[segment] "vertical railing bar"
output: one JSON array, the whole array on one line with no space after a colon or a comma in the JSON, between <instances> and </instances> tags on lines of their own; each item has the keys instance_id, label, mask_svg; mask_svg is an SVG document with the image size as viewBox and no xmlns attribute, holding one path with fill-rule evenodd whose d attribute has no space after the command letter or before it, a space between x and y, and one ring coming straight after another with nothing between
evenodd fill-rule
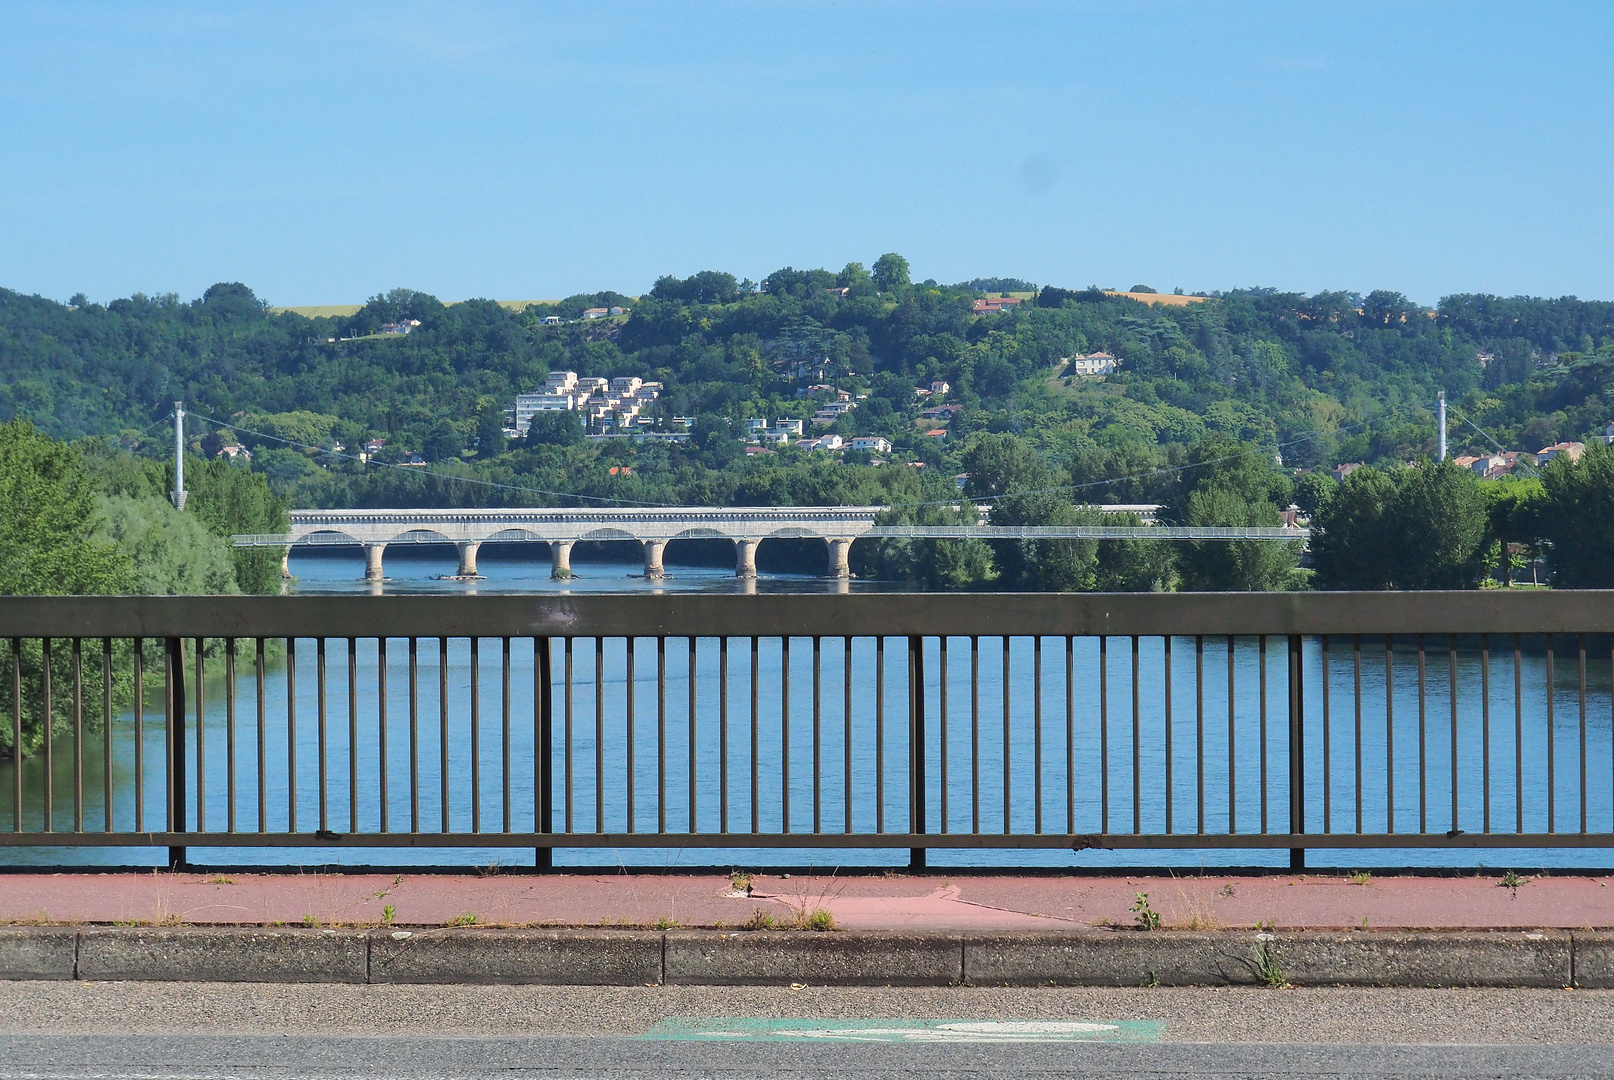
<instances>
[{"instance_id":1,"label":"vertical railing bar","mask_svg":"<svg viewBox=\"0 0 1614 1080\"><path fill-rule=\"evenodd\" d=\"M411 832L418 834L420 829L419 766L419 695L418 672L418 638L411 636L408 640L410 729L409 734L411 821Z\"/></svg>"},{"instance_id":2,"label":"vertical railing bar","mask_svg":"<svg viewBox=\"0 0 1614 1080\"><path fill-rule=\"evenodd\" d=\"M687 746L688 800L688 832L698 833L697 760L697 681L698 639L692 636L687 638L688 656L688 706L687 710L688 728Z\"/></svg>"},{"instance_id":3,"label":"vertical railing bar","mask_svg":"<svg viewBox=\"0 0 1614 1080\"><path fill-rule=\"evenodd\" d=\"M1387 833L1394 834L1396 827L1394 787L1395 772L1394 765L1394 634L1385 634L1386 731L1385 760L1387 822Z\"/></svg>"},{"instance_id":4,"label":"vertical railing bar","mask_svg":"<svg viewBox=\"0 0 1614 1080\"><path fill-rule=\"evenodd\" d=\"M876 833L885 833L884 760L884 661L885 639L883 634L875 637L876 652L875 735L876 793Z\"/></svg>"},{"instance_id":5,"label":"vertical railing bar","mask_svg":"<svg viewBox=\"0 0 1614 1080\"><path fill-rule=\"evenodd\" d=\"M812 675L812 722L813 830L815 834L822 831L821 810L821 638L815 634L812 639L811 651Z\"/></svg>"},{"instance_id":6,"label":"vertical railing bar","mask_svg":"<svg viewBox=\"0 0 1614 1080\"><path fill-rule=\"evenodd\" d=\"M729 770L728 661L728 636L720 636L718 640L719 652L719 770L720 832L726 835L729 831Z\"/></svg>"},{"instance_id":7,"label":"vertical railing bar","mask_svg":"<svg viewBox=\"0 0 1614 1080\"><path fill-rule=\"evenodd\" d=\"M1355 832L1361 834L1364 828L1363 790L1364 772L1362 755L1363 737L1361 676L1362 659L1361 654L1361 634L1354 634L1353 639L1354 762L1355 780Z\"/></svg>"},{"instance_id":8,"label":"vertical railing bar","mask_svg":"<svg viewBox=\"0 0 1614 1080\"><path fill-rule=\"evenodd\" d=\"M144 638L135 638L133 643L134 659L134 736L135 740L134 761L135 832L143 832L145 823L144 807L145 803L146 781L144 766L144 718L145 714L144 657ZM18 824L20 829L20 782L17 791ZM20 747L20 739L13 745ZM16 644L14 639L14 658ZM17 729L20 735L20 724Z\"/></svg>"},{"instance_id":9,"label":"vertical railing bar","mask_svg":"<svg viewBox=\"0 0 1614 1080\"><path fill-rule=\"evenodd\" d=\"M451 831L449 744L448 636L442 635L437 638L439 643L438 658L439 720L439 788L441 831L447 833Z\"/></svg>"},{"instance_id":10,"label":"vertical railing bar","mask_svg":"<svg viewBox=\"0 0 1614 1080\"><path fill-rule=\"evenodd\" d=\"M1331 674L1330 635L1324 634L1321 638L1321 678L1323 765L1323 833L1332 833L1332 798L1331 729L1330 688Z\"/></svg>"},{"instance_id":11,"label":"vertical railing bar","mask_svg":"<svg viewBox=\"0 0 1614 1080\"><path fill-rule=\"evenodd\" d=\"M1236 714L1235 673L1236 637L1230 633L1226 638L1227 656L1227 746L1228 768L1228 831L1230 835L1237 834L1236 793L1237 759L1235 718Z\"/></svg>"},{"instance_id":12,"label":"vertical railing bar","mask_svg":"<svg viewBox=\"0 0 1614 1080\"><path fill-rule=\"evenodd\" d=\"M658 780L657 811L658 833L666 834L666 748L667 744L666 725L666 635L659 635L656 640L657 708L657 776Z\"/></svg>"},{"instance_id":13,"label":"vertical railing bar","mask_svg":"<svg viewBox=\"0 0 1614 1080\"><path fill-rule=\"evenodd\" d=\"M1075 759L1074 746L1075 724L1074 699L1074 637L1066 634L1065 641L1065 757L1067 835L1075 835L1075 788L1074 781Z\"/></svg>"},{"instance_id":14,"label":"vertical railing bar","mask_svg":"<svg viewBox=\"0 0 1614 1080\"><path fill-rule=\"evenodd\" d=\"M657 832L663 833L667 832L667 775L666 771L667 743L666 674L666 636L656 637L657 721Z\"/></svg>"},{"instance_id":15,"label":"vertical railing bar","mask_svg":"<svg viewBox=\"0 0 1614 1080\"><path fill-rule=\"evenodd\" d=\"M256 760L257 770L256 797L258 813L258 833L268 832L266 787L267 781L266 643L263 637L254 638L256 709L255 721L256 733ZM137 748L140 746L140 731L137 723ZM137 774L141 771L137 749ZM141 824L137 822L137 831L141 830ZM137 721L142 714L137 711ZM140 651L137 645L137 658Z\"/></svg>"},{"instance_id":16,"label":"vertical railing bar","mask_svg":"<svg viewBox=\"0 0 1614 1080\"><path fill-rule=\"evenodd\" d=\"M1556 832L1555 798L1556 793L1555 772L1555 746L1556 742L1555 715L1555 635L1547 634L1546 673L1547 709L1546 713L1547 759L1547 833Z\"/></svg>"},{"instance_id":17,"label":"vertical railing bar","mask_svg":"<svg viewBox=\"0 0 1614 1080\"><path fill-rule=\"evenodd\" d=\"M1457 640L1455 634L1448 633L1449 702L1450 710L1450 732L1451 834L1459 833L1459 780L1458 757L1458 688L1457 665Z\"/></svg>"},{"instance_id":18,"label":"vertical railing bar","mask_svg":"<svg viewBox=\"0 0 1614 1080\"><path fill-rule=\"evenodd\" d=\"M288 790L288 832L296 833L296 713L295 670L296 658L294 637L286 637L287 728L288 768L287 776Z\"/></svg>"},{"instance_id":19,"label":"vertical railing bar","mask_svg":"<svg viewBox=\"0 0 1614 1080\"><path fill-rule=\"evenodd\" d=\"M1135 835L1142 832L1141 813L1141 705L1140 682L1140 636L1135 634L1131 636L1132 763L1133 798L1132 815L1132 830Z\"/></svg>"},{"instance_id":20,"label":"vertical railing bar","mask_svg":"<svg viewBox=\"0 0 1614 1080\"><path fill-rule=\"evenodd\" d=\"M236 639L228 636L225 640L226 670L226 744L227 831L233 833L237 831L236 785L236 706L235 663ZM107 787L108 800L110 804L110 781ZM110 758L107 763L110 774ZM108 812L110 829L110 808ZM111 717L108 709L108 722Z\"/></svg>"},{"instance_id":21,"label":"vertical railing bar","mask_svg":"<svg viewBox=\"0 0 1614 1080\"><path fill-rule=\"evenodd\" d=\"M12 729L13 765L12 788L13 832L23 832L22 774L23 768L21 649L21 638L11 637ZM138 693L140 689L139 660L140 641L136 639L136 667L137 697L136 701L137 761L140 753L138 735L140 724L140 704ZM138 817L140 813L140 801L141 779L137 766L136 791L136 812Z\"/></svg>"},{"instance_id":22,"label":"vertical railing bar","mask_svg":"<svg viewBox=\"0 0 1614 1080\"><path fill-rule=\"evenodd\" d=\"M502 832L509 833L512 828L512 786L511 677L511 638L507 635L501 638L501 760ZM539 668L537 652L538 643L536 638L534 642L535 659L534 668ZM541 748L535 742L535 749L541 752Z\"/></svg>"},{"instance_id":23,"label":"vertical railing bar","mask_svg":"<svg viewBox=\"0 0 1614 1080\"><path fill-rule=\"evenodd\" d=\"M753 635L749 640L750 656L750 676L749 680L750 702L749 718L750 724L749 756L750 774L749 804L750 808L750 831L754 834L760 831L759 780L760 695L759 688L759 639Z\"/></svg>"},{"instance_id":24,"label":"vertical railing bar","mask_svg":"<svg viewBox=\"0 0 1614 1080\"><path fill-rule=\"evenodd\" d=\"M630 635L624 638L625 646L626 695L625 712L626 752L625 762L626 770L625 783L627 818L627 832L632 833L636 831L637 824L635 803L636 779L636 639Z\"/></svg>"},{"instance_id":25,"label":"vertical railing bar","mask_svg":"<svg viewBox=\"0 0 1614 1080\"><path fill-rule=\"evenodd\" d=\"M980 710L979 637L971 636L971 705L972 832L978 835L981 831L980 792L981 788L980 765Z\"/></svg>"},{"instance_id":26,"label":"vertical railing bar","mask_svg":"<svg viewBox=\"0 0 1614 1080\"><path fill-rule=\"evenodd\" d=\"M944 835L950 831L949 818L949 758L948 671L947 657L949 637L943 632L938 638L939 696L939 754L940 780L939 787L940 809L940 830Z\"/></svg>"},{"instance_id":27,"label":"vertical railing bar","mask_svg":"<svg viewBox=\"0 0 1614 1080\"><path fill-rule=\"evenodd\" d=\"M349 768L349 833L359 832L357 749L358 745L358 722L357 639L350 636L347 640L348 707L349 725L347 753Z\"/></svg>"},{"instance_id":28,"label":"vertical railing bar","mask_svg":"<svg viewBox=\"0 0 1614 1080\"><path fill-rule=\"evenodd\" d=\"M42 640L42 657L41 680L44 774L43 778L44 809L44 832L54 832L54 710L52 676L52 639L47 637ZM170 655L169 687L174 686L174 672L183 680L183 656L176 659ZM171 831L180 831L172 827L175 812L174 792L175 785L171 778L169 817ZM171 733L175 722L174 706L170 705L168 727ZM169 752L166 761L172 779L174 756ZM178 723L183 724L182 691L180 696ZM175 648L170 640L170 654Z\"/></svg>"},{"instance_id":29,"label":"vertical railing bar","mask_svg":"<svg viewBox=\"0 0 1614 1080\"><path fill-rule=\"evenodd\" d=\"M1268 768L1268 753L1267 652L1267 635L1260 635L1258 641L1259 671L1259 747L1260 833L1265 834L1269 831L1268 818L1269 789Z\"/></svg>"},{"instance_id":30,"label":"vertical railing bar","mask_svg":"<svg viewBox=\"0 0 1614 1080\"><path fill-rule=\"evenodd\" d=\"M1012 718L1010 694L1011 672L1011 637L1006 634L1001 637L1002 649L1002 707L1003 831L1006 835L1012 833L1012 747L1011 740Z\"/></svg>"},{"instance_id":31,"label":"vertical railing bar","mask_svg":"<svg viewBox=\"0 0 1614 1080\"><path fill-rule=\"evenodd\" d=\"M1420 634L1417 638L1418 662L1418 749L1419 833L1427 833L1427 758L1426 735L1426 635Z\"/></svg>"},{"instance_id":32,"label":"vertical railing bar","mask_svg":"<svg viewBox=\"0 0 1614 1080\"><path fill-rule=\"evenodd\" d=\"M328 831L328 777L326 663L326 638L322 636L316 639L317 738L318 794L318 830L323 833Z\"/></svg>"},{"instance_id":33,"label":"vertical railing bar","mask_svg":"<svg viewBox=\"0 0 1614 1080\"><path fill-rule=\"evenodd\" d=\"M1172 634L1163 635L1163 676L1164 680L1163 721L1164 733L1165 831L1169 836L1173 831L1174 810L1173 735L1172 668L1171 660Z\"/></svg>"},{"instance_id":34,"label":"vertical railing bar","mask_svg":"<svg viewBox=\"0 0 1614 1080\"><path fill-rule=\"evenodd\" d=\"M1287 641L1288 737L1288 786L1289 790L1288 831L1292 836L1300 837L1306 834L1305 811L1306 802L1305 763L1304 635L1290 634ZM1295 846L1290 848L1290 866L1292 870L1304 869L1306 860L1305 847Z\"/></svg>"},{"instance_id":35,"label":"vertical railing bar","mask_svg":"<svg viewBox=\"0 0 1614 1080\"><path fill-rule=\"evenodd\" d=\"M848 834L853 831L853 725L852 670L853 637L849 633L843 639L843 802L843 830Z\"/></svg>"},{"instance_id":36,"label":"vertical railing bar","mask_svg":"<svg viewBox=\"0 0 1614 1080\"><path fill-rule=\"evenodd\" d=\"M205 696L204 639L198 636L195 640L196 764L196 828L198 832L205 832L206 791L205 748Z\"/></svg>"},{"instance_id":37,"label":"vertical railing bar","mask_svg":"<svg viewBox=\"0 0 1614 1080\"><path fill-rule=\"evenodd\" d=\"M113 832L113 743L112 732L113 718L112 705L113 677L111 641L110 637L102 637L103 741L103 783L104 831ZM20 768L20 747L13 745L14 768ZM232 763L232 802L231 819L233 832L233 767ZM233 692L230 699L233 705Z\"/></svg>"},{"instance_id":38,"label":"vertical railing bar","mask_svg":"<svg viewBox=\"0 0 1614 1080\"><path fill-rule=\"evenodd\" d=\"M184 810L186 777L184 736L185 724L183 639L175 637L165 640L165 677L167 690L165 716L165 768L168 788L167 827L171 833L182 833L187 830ZM168 859L170 869L178 869L185 864L185 847L170 844ZM45 669L47 677L49 673L48 638ZM48 734L51 714L47 706L46 713ZM46 831L50 831L50 821L47 816ZM46 702L48 707L49 697L47 684Z\"/></svg>"},{"instance_id":39,"label":"vertical railing bar","mask_svg":"<svg viewBox=\"0 0 1614 1080\"><path fill-rule=\"evenodd\" d=\"M780 698L781 704L780 730L781 734L781 832L788 834L791 830L790 799L790 663L791 637L787 634L780 637L781 659Z\"/></svg>"},{"instance_id":40,"label":"vertical railing bar","mask_svg":"<svg viewBox=\"0 0 1614 1080\"><path fill-rule=\"evenodd\" d=\"M83 795L83 746L84 720L82 664L82 639L75 636L72 640L71 655L74 687L73 692L74 756L74 833L82 833L84 824Z\"/></svg>"},{"instance_id":41,"label":"vertical railing bar","mask_svg":"<svg viewBox=\"0 0 1614 1080\"><path fill-rule=\"evenodd\" d=\"M569 835L574 829L574 639L568 636L563 639L563 657L565 677L564 692L563 744L564 784L564 831Z\"/></svg>"},{"instance_id":42,"label":"vertical railing bar","mask_svg":"<svg viewBox=\"0 0 1614 1080\"><path fill-rule=\"evenodd\" d=\"M1110 831L1109 818L1110 800L1109 796L1108 707L1108 685L1107 636L1100 636L1098 640L1099 662L1100 752L1101 835L1108 835Z\"/></svg>"},{"instance_id":43,"label":"vertical railing bar","mask_svg":"<svg viewBox=\"0 0 1614 1080\"><path fill-rule=\"evenodd\" d=\"M479 637L473 633L469 638L469 722L471 789L470 794L471 830L472 834L480 832L480 807L482 800L482 789L480 781L480 669Z\"/></svg>"},{"instance_id":44,"label":"vertical railing bar","mask_svg":"<svg viewBox=\"0 0 1614 1080\"><path fill-rule=\"evenodd\" d=\"M924 636L911 634L908 638L907 675L908 686L909 796L909 833L926 834L929 825L927 807L928 782L926 714ZM910 870L921 870L926 866L927 849L915 846L910 848Z\"/></svg>"},{"instance_id":45,"label":"vertical railing bar","mask_svg":"<svg viewBox=\"0 0 1614 1080\"><path fill-rule=\"evenodd\" d=\"M1034 833L1039 834L1043 833L1043 741L1042 692L1042 635L1033 635L1034 671L1034 730L1033 734L1034 748Z\"/></svg>"},{"instance_id":46,"label":"vertical railing bar","mask_svg":"<svg viewBox=\"0 0 1614 1080\"><path fill-rule=\"evenodd\" d=\"M535 828L541 835L554 833L554 741L553 658L552 639L547 636L534 636L533 641L534 702L533 707L534 776L534 800ZM554 851L553 845L540 845L535 852L535 869L545 871L553 869ZM563 765L569 782L571 770L571 757L568 749Z\"/></svg>"},{"instance_id":47,"label":"vertical railing bar","mask_svg":"<svg viewBox=\"0 0 1614 1080\"><path fill-rule=\"evenodd\" d=\"M1513 636L1514 654L1513 674L1515 705L1515 728L1514 732L1515 764L1516 832L1522 834L1524 829L1523 760L1522 738L1523 730L1522 687L1522 634L1516 632Z\"/></svg>"},{"instance_id":48,"label":"vertical railing bar","mask_svg":"<svg viewBox=\"0 0 1614 1080\"><path fill-rule=\"evenodd\" d=\"M1489 682L1490 674L1490 636L1487 632L1481 636L1482 736L1482 778L1483 832L1491 833L1491 727Z\"/></svg>"},{"instance_id":49,"label":"vertical railing bar","mask_svg":"<svg viewBox=\"0 0 1614 1080\"><path fill-rule=\"evenodd\" d=\"M377 638L377 706L379 830L383 834L389 832L388 736L387 695L388 670L387 651L387 639L384 634Z\"/></svg>"},{"instance_id":50,"label":"vertical railing bar","mask_svg":"<svg viewBox=\"0 0 1614 1080\"><path fill-rule=\"evenodd\" d=\"M1205 794L1204 774L1205 764L1204 684L1204 638L1202 634L1195 636L1196 753L1196 832L1202 836L1206 831Z\"/></svg>"},{"instance_id":51,"label":"vertical railing bar","mask_svg":"<svg viewBox=\"0 0 1614 1080\"><path fill-rule=\"evenodd\" d=\"M596 636L594 640L595 646L594 679L595 729L594 735L595 769L594 776L595 782L594 805L595 833L605 832L604 816L604 636Z\"/></svg>"},{"instance_id":52,"label":"vertical railing bar","mask_svg":"<svg viewBox=\"0 0 1614 1080\"><path fill-rule=\"evenodd\" d=\"M1579 748L1580 781L1579 785L1580 805L1580 831L1583 835L1587 832L1588 822L1587 781L1588 777L1587 716L1586 699L1587 689L1585 633L1577 634L1578 647Z\"/></svg>"}]
</instances>

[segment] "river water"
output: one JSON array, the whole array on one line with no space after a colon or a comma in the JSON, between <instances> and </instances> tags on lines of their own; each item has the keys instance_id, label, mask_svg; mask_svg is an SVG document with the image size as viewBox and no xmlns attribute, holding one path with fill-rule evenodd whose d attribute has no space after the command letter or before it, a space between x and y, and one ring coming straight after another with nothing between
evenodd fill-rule
<instances>
[{"instance_id":1,"label":"river water","mask_svg":"<svg viewBox=\"0 0 1614 1080\"><path fill-rule=\"evenodd\" d=\"M1093 833L1287 831L1289 762L1285 642L1273 638L1264 658L1256 638L1206 640L1200 669L1189 637L1165 641L1113 639L1101 658L1097 641L1012 638L1006 664L1000 640L927 640L927 831ZM574 641L571 696L565 693L566 654L555 649L555 828L582 831L685 831L840 832L846 827L908 831L907 640L855 640L849 658L840 639L822 641L816 713L812 640L731 642L725 659L715 638L695 644L696 697L690 709L688 645L638 640L632 656L631 702L627 643ZM1614 743L1608 655L1587 661L1584 729L1574 641L1558 643L1549 725L1543 642L1527 639L1516 689L1510 641L1494 643L1487 719L1476 640L1459 643L1455 741L1444 639L1431 639L1421 699L1415 641L1397 640L1389 725L1382 640L1364 643L1359 728L1350 640L1332 641L1324 722L1322 643L1306 642L1306 827L1347 833L1360 827L1370 833L1386 829L1393 781L1396 832L1497 831L1580 831L1614 831ZM474 669L469 641L420 642L413 744L410 738L408 643L394 638L386 650L387 746L379 716L382 682L377 642L358 642L350 681L345 640L328 644L323 787L316 642L298 641L294 698L281 660L269 665L261 737L250 661L237 667L234 826L335 830L437 830L532 830L535 819L534 655L529 640L511 643L507 684L499 640L479 641ZM863 591L879 584L768 574L747 586L722 567L669 565L665 581L646 582L637 563L576 561L571 582L550 581L547 559L481 558L482 582L455 582L453 553L429 548L387 558L387 592ZM532 865L531 849L193 848L192 863L227 865ZM1287 850L1101 851L933 848L931 866L1287 865ZM588 866L897 865L907 850L560 849L555 863ZM1435 850L1314 849L1313 866L1607 866L1606 849ZM187 827L217 830L230 825L228 719L223 673L209 675L205 711L205 795ZM112 723L112 817L117 830L135 829L136 730L132 712ZM366 593L361 558L334 553L292 560L301 593ZM161 828L166 780L160 706L152 705L142 732L143 828ZM4 864L157 864L164 851L0 847ZM101 829L106 816L100 735L82 756L85 828ZM53 828L73 829L74 760L70 741L55 746ZM39 830L45 818L42 761L24 762L24 827ZM0 830L13 827L10 799L0 797ZM10 763L0 763L0 793L11 790ZM479 695L475 725L469 708L473 671ZM197 775L193 729L187 775Z\"/></svg>"}]
</instances>

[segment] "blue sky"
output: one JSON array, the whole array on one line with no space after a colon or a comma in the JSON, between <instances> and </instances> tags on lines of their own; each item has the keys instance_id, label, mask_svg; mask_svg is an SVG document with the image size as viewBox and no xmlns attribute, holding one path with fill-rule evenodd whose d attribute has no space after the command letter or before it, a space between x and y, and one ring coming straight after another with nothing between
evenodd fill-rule
<instances>
[{"instance_id":1,"label":"blue sky","mask_svg":"<svg viewBox=\"0 0 1614 1080\"><path fill-rule=\"evenodd\" d=\"M274 304L349 303L402 284L444 297L546 298L605 288L639 293L659 275L715 268L757 278L782 265L836 267L898 250L922 279L1009 275L1065 286L1399 290L1426 303L1458 291L1614 297L1614 4L1132 2L1128 3L361 4L0 4L0 286L64 299L79 289L98 301L138 291L194 297L215 280L243 280Z\"/></svg>"}]
</instances>

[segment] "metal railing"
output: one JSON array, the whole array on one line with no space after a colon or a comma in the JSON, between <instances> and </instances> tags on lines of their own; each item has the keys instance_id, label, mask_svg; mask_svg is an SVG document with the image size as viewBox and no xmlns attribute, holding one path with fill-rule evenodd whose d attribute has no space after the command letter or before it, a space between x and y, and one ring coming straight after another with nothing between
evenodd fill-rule
<instances>
[{"instance_id":1,"label":"metal railing","mask_svg":"<svg viewBox=\"0 0 1614 1080\"><path fill-rule=\"evenodd\" d=\"M934 849L1287 849L1298 867L1309 849L1609 847L1614 844L1613 595L1593 592L1054 595L956 594L189 598L0 598L0 698L10 722L9 798L0 794L0 847L161 847L179 865L190 848L530 848L543 867L557 848L906 849L915 867Z\"/></svg>"}]
</instances>

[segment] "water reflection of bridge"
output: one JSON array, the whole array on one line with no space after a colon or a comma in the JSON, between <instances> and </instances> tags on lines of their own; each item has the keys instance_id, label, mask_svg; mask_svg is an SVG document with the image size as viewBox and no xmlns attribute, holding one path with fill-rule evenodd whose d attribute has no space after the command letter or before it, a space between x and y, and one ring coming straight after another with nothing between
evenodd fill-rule
<instances>
[{"instance_id":1,"label":"water reflection of bridge","mask_svg":"<svg viewBox=\"0 0 1614 1080\"><path fill-rule=\"evenodd\" d=\"M570 577L570 555L575 543L587 541L634 541L643 545L646 577L663 576L662 555L670 540L725 539L735 544L737 577L755 577L757 547L766 539L820 539L829 547L829 577L848 577L850 544L860 538L1096 539L1245 540L1303 541L1310 535L1304 529L1175 527L1153 525L1155 505L1102 507L1106 511L1136 514L1144 526L924 526L875 524L885 506L584 509L546 508L293 510L290 534L236 536L238 546L303 547L360 544L366 554L366 579L383 579L383 554L390 544L455 544L459 554L458 576L477 577L476 554L483 543L535 542L549 545L554 577Z\"/></svg>"}]
</instances>

